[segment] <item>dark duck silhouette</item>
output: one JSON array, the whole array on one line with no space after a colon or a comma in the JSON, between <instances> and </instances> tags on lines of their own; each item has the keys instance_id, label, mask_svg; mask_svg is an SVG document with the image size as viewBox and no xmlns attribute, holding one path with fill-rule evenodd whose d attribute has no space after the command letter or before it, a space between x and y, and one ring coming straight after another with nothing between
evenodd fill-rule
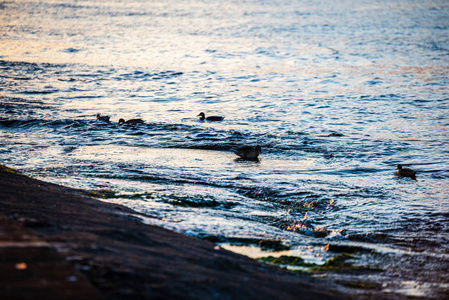
<instances>
[{"instance_id":1,"label":"dark duck silhouette","mask_svg":"<svg viewBox=\"0 0 449 300\"><path fill-rule=\"evenodd\" d=\"M209 121L221 121L225 118L221 116L212 116L206 117L204 112L202 112L196 117L200 117L199 119L202 121L206 120Z\"/></svg>"},{"instance_id":2,"label":"dark duck silhouette","mask_svg":"<svg viewBox=\"0 0 449 300\"><path fill-rule=\"evenodd\" d=\"M105 122L109 122L110 121L110 117L108 116L101 116L100 112L99 114L98 112L96 116L97 120Z\"/></svg>"},{"instance_id":3,"label":"dark duck silhouette","mask_svg":"<svg viewBox=\"0 0 449 300\"><path fill-rule=\"evenodd\" d=\"M125 124L130 125L142 124L145 122L141 119L130 119L126 121L122 118L120 118L118 122L119 127L120 126Z\"/></svg>"},{"instance_id":4,"label":"dark duck silhouette","mask_svg":"<svg viewBox=\"0 0 449 300\"><path fill-rule=\"evenodd\" d=\"M260 153L262 153L261 146L259 145L255 146L246 146L239 148L238 148L234 151L236 155L238 155L240 158L248 160L257 160Z\"/></svg>"},{"instance_id":5,"label":"dark duck silhouette","mask_svg":"<svg viewBox=\"0 0 449 300\"><path fill-rule=\"evenodd\" d=\"M398 170L396 174L402 177L409 177L416 180L416 171L413 170L409 168L403 168L401 164L398 164L396 170Z\"/></svg>"}]
</instances>

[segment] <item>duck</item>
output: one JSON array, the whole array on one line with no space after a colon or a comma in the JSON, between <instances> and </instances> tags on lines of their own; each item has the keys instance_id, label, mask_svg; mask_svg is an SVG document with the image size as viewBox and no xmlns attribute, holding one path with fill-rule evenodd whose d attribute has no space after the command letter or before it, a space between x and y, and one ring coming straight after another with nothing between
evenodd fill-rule
<instances>
[{"instance_id":1,"label":"duck","mask_svg":"<svg viewBox=\"0 0 449 300\"><path fill-rule=\"evenodd\" d=\"M402 177L409 177L416 180L416 171L413 170L409 168L403 168L401 164L398 164L396 170L398 170L396 174Z\"/></svg>"},{"instance_id":2,"label":"duck","mask_svg":"<svg viewBox=\"0 0 449 300\"><path fill-rule=\"evenodd\" d=\"M120 118L118 122L118 124L119 126L125 124L131 125L142 124L144 123L144 120L140 119L130 119L126 121L122 118Z\"/></svg>"},{"instance_id":3,"label":"duck","mask_svg":"<svg viewBox=\"0 0 449 300\"><path fill-rule=\"evenodd\" d=\"M257 160L260 153L262 153L261 146L259 145L255 146L246 146L239 148L234 151L236 155L238 155L240 158L248 160Z\"/></svg>"},{"instance_id":4,"label":"duck","mask_svg":"<svg viewBox=\"0 0 449 300\"><path fill-rule=\"evenodd\" d=\"M110 122L110 117L108 116L101 116L101 114L99 113L97 113L96 118L97 120L105 122Z\"/></svg>"},{"instance_id":5,"label":"duck","mask_svg":"<svg viewBox=\"0 0 449 300\"><path fill-rule=\"evenodd\" d=\"M201 122L202 121L206 120L209 121L221 121L225 118L221 116L212 116L206 117L204 112L202 112L196 117L200 117Z\"/></svg>"}]
</instances>

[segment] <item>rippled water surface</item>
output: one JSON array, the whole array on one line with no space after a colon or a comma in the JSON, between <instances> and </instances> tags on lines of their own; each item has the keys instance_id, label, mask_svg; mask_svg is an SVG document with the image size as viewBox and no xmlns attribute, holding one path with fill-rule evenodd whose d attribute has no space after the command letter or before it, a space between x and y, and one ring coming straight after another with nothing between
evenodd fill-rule
<instances>
[{"instance_id":1,"label":"rippled water surface","mask_svg":"<svg viewBox=\"0 0 449 300\"><path fill-rule=\"evenodd\" d=\"M42 179L88 190L113 192L106 201L122 203L148 215L145 221L197 236L217 236L223 239L237 238L279 240L292 247L286 254L300 256L310 262L321 264L337 254L325 249L325 244L350 245L374 250L375 255L358 255L358 263L379 267L387 271L371 277L370 281L381 282L382 291L401 295L439 298L449 295L449 146L449 4L445 1L274 1L47 1L0 1L0 159L2 163ZM237 146L261 144L263 152L259 161L240 161L233 152ZM255 257L268 255L257 247L222 244L230 249ZM395 172L398 162L417 171L417 180L396 177ZM200 113L226 116L223 122L201 122L195 116ZM117 126L118 118L143 118L146 124ZM111 122L96 121L96 113L111 116Z\"/></svg>"}]
</instances>

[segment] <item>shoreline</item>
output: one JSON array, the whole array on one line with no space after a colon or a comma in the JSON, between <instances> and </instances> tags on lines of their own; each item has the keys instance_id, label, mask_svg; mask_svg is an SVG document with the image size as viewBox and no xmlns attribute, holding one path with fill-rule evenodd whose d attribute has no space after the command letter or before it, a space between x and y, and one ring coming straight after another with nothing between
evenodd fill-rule
<instances>
[{"instance_id":1,"label":"shoreline","mask_svg":"<svg viewBox=\"0 0 449 300\"><path fill-rule=\"evenodd\" d=\"M333 285L329 287L330 282L322 281L258 262L250 258L226 250L210 242L181 234L156 226L143 224L134 216L139 214L124 206L103 202L87 196L78 190L30 178L10 168L0 165L0 245L2 277L0 291L1 299L25 299L31 295L39 295L39 299L296 299L347 299Z\"/></svg>"}]
</instances>

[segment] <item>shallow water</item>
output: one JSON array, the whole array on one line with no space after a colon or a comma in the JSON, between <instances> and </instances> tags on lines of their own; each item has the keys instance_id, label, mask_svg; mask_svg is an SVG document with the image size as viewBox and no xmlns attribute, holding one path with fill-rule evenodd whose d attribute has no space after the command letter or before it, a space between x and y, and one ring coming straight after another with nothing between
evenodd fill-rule
<instances>
[{"instance_id":1,"label":"shallow water","mask_svg":"<svg viewBox=\"0 0 449 300\"><path fill-rule=\"evenodd\" d=\"M320 265L336 254L323 248L328 243L362 246L380 255L358 255L358 263L377 266L388 271L370 281L394 283L380 287L385 292L438 298L448 294L449 216L448 202L449 178L449 91L449 3L442 1L307 1L188 1L85 1L70 2L48 1L0 2L0 160L5 164L42 179L79 188L114 191L117 197L106 200L125 204L150 216L144 221L198 236L280 239L294 247L288 252ZM263 152L258 162L238 160L233 151L237 146L262 145ZM395 167L399 163L418 171L418 181L395 176ZM263 255L257 247L224 244L228 248L255 257ZM217 123L201 122L195 117L201 110L210 115L224 115L225 121ZM147 123L137 126L116 126L119 118L143 118ZM112 123L98 122L94 116L99 112L111 117Z\"/></svg>"}]
</instances>

